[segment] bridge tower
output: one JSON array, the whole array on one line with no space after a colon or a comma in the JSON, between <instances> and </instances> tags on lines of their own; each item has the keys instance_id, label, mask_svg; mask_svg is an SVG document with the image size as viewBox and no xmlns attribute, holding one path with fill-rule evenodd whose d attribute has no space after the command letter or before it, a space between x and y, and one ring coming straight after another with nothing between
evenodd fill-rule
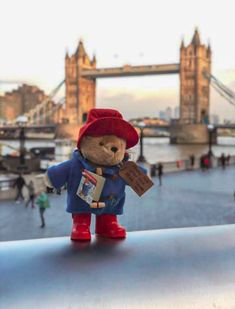
<instances>
[{"instance_id":1,"label":"bridge tower","mask_svg":"<svg viewBox=\"0 0 235 309\"><path fill-rule=\"evenodd\" d=\"M82 41L80 39L76 52L70 57L67 52L65 59L65 72L66 94L66 107L63 113L61 118L61 122L65 124L74 124L81 125L85 122L88 111L95 106L96 94L96 83L95 79L91 79L82 77L81 74L82 70L91 69L96 69L96 60L95 55L91 61L86 52Z\"/></svg>"},{"instance_id":2,"label":"bridge tower","mask_svg":"<svg viewBox=\"0 0 235 309\"><path fill-rule=\"evenodd\" d=\"M203 75L203 71L207 71L210 75L211 71L211 50L210 45L206 46L201 44L199 33L196 28L191 43L186 47L184 46L184 42L182 41L180 49L180 122L183 124L208 124L209 120L209 98L210 90L209 92L210 82Z\"/></svg>"},{"instance_id":3,"label":"bridge tower","mask_svg":"<svg viewBox=\"0 0 235 309\"><path fill-rule=\"evenodd\" d=\"M65 85L66 89L65 100L65 109L60 109L59 114L59 123L56 130L56 135L61 138L67 138L71 139L75 141L77 138L79 129L86 120L87 115L90 109L95 107L96 95L96 80L92 78L82 76L82 71L94 69L96 68L96 60L95 55L91 61L86 51L82 41L80 40L77 48L74 54L70 56L67 51L65 58Z\"/></svg>"},{"instance_id":4,"label":"bridge tower","mask_svg":"<svg viewBox=\"0 0 235 309\"><path fill-rule=\"evenodd\" d=\"M171 143L188 144L198 144L208 143L209 139L209 134L207 126L209 122L210 88L210 81L204 77L203 72L205 71L211 74L211 50L210 45L206 46L202 44L200 38L198 30L196 28L192 40L188 46L184 46L184 41L182 41L180 49L180 66L179 70L180 78L180 118L178 123L172 124L170 129ZM215 141L217 137L213 137L213 141Z\"/></svg>"}]
</instances>

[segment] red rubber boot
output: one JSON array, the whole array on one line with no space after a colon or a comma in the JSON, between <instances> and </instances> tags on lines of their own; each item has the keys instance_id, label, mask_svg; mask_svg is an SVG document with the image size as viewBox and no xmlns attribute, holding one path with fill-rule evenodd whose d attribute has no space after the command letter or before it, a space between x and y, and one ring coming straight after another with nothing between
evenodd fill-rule
<instances>
[{"instance_id":1,"label":"red rubber boot","mask_svg":"<svg viewBox=\"0 0 235 309\"><path fill-rule=\"evenodd\" d=\"M117 220L117 216L115 215L103 214L105 215L97 215L96 218L96 234L97 234L104 237L111 238L125 238L126 236L126 232L125 228L119 225Z\"/></svg>"},{"instance_id":2,"label":"red rubber boot","mask_svg":"<svg viewBox=\"0 0 235 309\"><path fill-rule=\"evenodd\" d=\"M73 224L71 236L71 240L82 240L89 241L91 238L90 228L91 218L91 214L88 214L85 213L81 214L73 214L72 216L73 220Z\"/></svg>"}]
</instances>

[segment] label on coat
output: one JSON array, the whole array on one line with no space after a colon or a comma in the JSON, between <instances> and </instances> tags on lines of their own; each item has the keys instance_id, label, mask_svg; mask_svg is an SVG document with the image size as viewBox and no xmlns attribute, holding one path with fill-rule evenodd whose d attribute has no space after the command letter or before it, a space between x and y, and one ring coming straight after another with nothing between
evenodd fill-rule
<instances>
[{"instance_id":1,"label":"label on coat","mask_svg":"<svg viewBox=\"0 0 235 309\"><path fill-rule=\"evenodd\" d=\"M95 191L97 182L95 178L86 170L85 169L82 173L82 177L79 186L78 185L77 195L87 203L90 205L92 203L93 199L93 195Z\"/></svg>"},{"instance_id":2,"label":"label on coat","mask_svg":"<svg viewBox=\"0 0 235 309\"><path fill-rule=\"evenodd\" d=\"M79 186L78 185L77 195L87 203L91 205L93 201L99 201L100 196L105 182L105 178L96 174L93 173L87 170L83 170L82 177Z\"/></svg>"},{"instance_id":3,"label":"label on coat","mask_svg":"<svg viewBox=\"0 0 235 309\"><path fill-rule=\"evenodd\" d=\"M89 172L96 180L96 186L95 190L93 194L93 200L95 201L99 201L101 193L103 189L105 182L106 179L103 177L94 173L90 172Z\"/></svg>"},{"instance_id":4,"label":"label on coat","mask_svg":"<svg viewBox=\"0 0 235 309\"><path fill-rule=\"evenodd\" d=\"M153 183L149 177L142 171L139 168L133 161L130 161L126 162L120 167L119 174L127 183L139 196L141 196L148 190L153 186Z\"/></svg>"}]
</instances>

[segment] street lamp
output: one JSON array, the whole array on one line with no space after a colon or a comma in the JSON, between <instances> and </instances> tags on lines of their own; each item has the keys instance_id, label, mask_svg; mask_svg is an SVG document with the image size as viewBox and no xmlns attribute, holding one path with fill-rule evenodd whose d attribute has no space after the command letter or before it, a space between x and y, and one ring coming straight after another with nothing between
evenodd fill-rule
<instances>
[{"instance_id":1,"label":"street lamp","mask_svg":"<svg viewBox=\"0 0 235 309\"><path fill-rule=\"evenodd\" d=\"M210 160L213 154L212 149L212 140L214 128L214 125L210 124L209 123L207 127L208 129L209 134L208 145L208 147L209 145L208 156Z\"/></svg>"},{"instance_id":2,"label":"street lamp","mask_svg":"<svg viewBox=\"0 0 235 309\"><path fill-rule=\"evenodd\" d=\"M145 123L144 122L140 122L138 126L138 127L140 130L140 152L139 156L137 160L137 162L146 162L146 160L143 154L143 145L144 131L143 133L145 125Z\"/></svg>"},{"instance_id":3,"label":"street lamp","mask_svg":"<svg viewBox=\"0 0 235 309\"><path fill-rule=\"evenodd\" d=\"M25 159L25 127L28 121L28 120L27 116L23 115L21 115L17 117L16 122L20 130L19 135L20 148L19 165L18 169L21 171L26 170Z\"/></svg>"}]
</instances>

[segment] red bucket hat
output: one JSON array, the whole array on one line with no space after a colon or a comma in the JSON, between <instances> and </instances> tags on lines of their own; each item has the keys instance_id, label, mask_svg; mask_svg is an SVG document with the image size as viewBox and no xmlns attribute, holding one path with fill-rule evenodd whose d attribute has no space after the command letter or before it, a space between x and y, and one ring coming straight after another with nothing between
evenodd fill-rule
<instances>
[{"instance_id":1,"label":"red bucket hat","mask_svg":"<svg viewBox=\"0 0 235 309\"><path fill-rule=\"evenodd\" d=\"M133 126L123 119L122 115L116 110L110 109L91 109L88 115L87 121L84 126L80 129L77 143L77 147L80 148L80 143L83 137L87 135L89 136L93 136L114 135L123 139L126 141L126 149L130 148L134 146L138 143L139 138L137 132Z\"/></svg>"}]
</instances>

